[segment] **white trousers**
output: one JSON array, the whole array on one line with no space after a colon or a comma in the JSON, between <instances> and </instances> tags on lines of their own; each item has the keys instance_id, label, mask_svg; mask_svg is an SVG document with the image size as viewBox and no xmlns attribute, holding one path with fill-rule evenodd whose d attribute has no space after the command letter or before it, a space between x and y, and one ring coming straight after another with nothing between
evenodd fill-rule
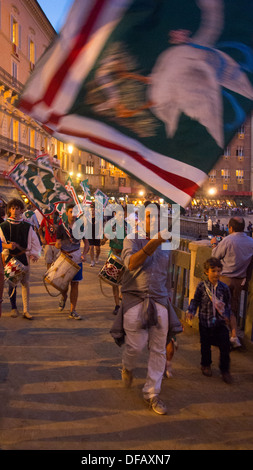
<instances>
[{"instance_id":1,"label":"white trousers","mask_svg":"<svg viewBox=\"0 0 253 470\"><path fill-rule=\"evenodd\" d=\"M166 363L166 342L168 330L168 309L160 304L156 303L158 318L158 325L154 326L149 329L141 329L139 319L143 303L140 303L131 308L124 313L124 329L126 334L124 350L122 359L123 367L130 371L131 371L135 368L138 357L143 350L145 346L148 346L149 351L148 368L146 380L143 390L144 398L150 398L160 393L162 381Z\"/></svg>"}]
</instances>

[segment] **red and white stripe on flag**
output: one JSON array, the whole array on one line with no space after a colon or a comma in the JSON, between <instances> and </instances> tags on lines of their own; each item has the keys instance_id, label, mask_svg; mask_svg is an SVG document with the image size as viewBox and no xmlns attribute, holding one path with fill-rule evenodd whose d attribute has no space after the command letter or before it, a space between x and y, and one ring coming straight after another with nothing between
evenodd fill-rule
<instances>
[{"instance_id":1,"label":"red and white stripe on flag","mask_svg":"<svg viewBox=\"0 0 253 470\"><path fill-rule=\"evenodd\" d=\"M76 0L71 10L59 37L38 64L28 82L19 104L19 108L44 124L51 133L57 138L64 141L70 140L84 149L98 155L115 164L126 172L136 176L145 184L164 197L185 207L198 188L206 179L206 173L193 166L154 151L148 148L139 141L125 135L107 124L68 112L76 98L82 84L94 65L105 43L131 4L133 0Z\"/></svg>"}]
</instances>

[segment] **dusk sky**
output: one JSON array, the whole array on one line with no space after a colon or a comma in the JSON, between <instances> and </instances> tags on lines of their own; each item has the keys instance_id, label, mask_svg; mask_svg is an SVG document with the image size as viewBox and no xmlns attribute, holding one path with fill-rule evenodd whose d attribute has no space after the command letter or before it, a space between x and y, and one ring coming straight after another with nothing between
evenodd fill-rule
<instances>
[{"instance_id":1,"label":"dusk sky","mask_svg":"<svg viewBox=\"0 0 253 470\"><path fill-rule=\"evenodd\" d=\"M74 0L37 0L42 9L57 32L59 32L59 31L65 20L68 12L71 6L74 2Z\"/></svg>"}]
</instances>

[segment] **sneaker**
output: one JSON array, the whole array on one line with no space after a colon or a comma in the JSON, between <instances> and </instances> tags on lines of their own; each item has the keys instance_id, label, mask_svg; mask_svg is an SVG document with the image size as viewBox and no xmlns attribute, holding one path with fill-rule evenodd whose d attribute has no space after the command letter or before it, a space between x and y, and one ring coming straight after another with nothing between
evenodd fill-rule
<instances>
[{"instance_id":1,"label":"sneaker","mask_svg":"<svg viewBox=\"0 0 253 470\"><path fill-rule=\"evenodd\" d=\"M201 368L202 374L208 377L211 377L212 375L212 371L210 366L202 366Z\"/></svg>"},{"instance_id":2,"label":"sneaker","mask_svg":"<svg viewBox=\"0 0 253 470\"><path fill-rule=\"evenodd\" d=\"M232 384L233 382L232 376L231 376L229 372L225 372L227 373L222 373L222 378L224 382L228 384Z\"/></svg>"},{"instance_id":3,"label":"sneaker","mask_svg":"<svg viewBox=\"0 0 253 470\"><path fill-rule=\"evenodd\" d=\"M94 267L95 265L95 261L91 261L90 267Z\"/></svg>"},{"instance_id":4,"label":"sneaker","mask_svg":"<svg viewBox=\"0 0 253 470\"><path fill-rule=\"evenodd\" d=\"M146 399L145 397L144 399L145 403L156 413L160 415L166 415L168 410L166 404L158 397L160 396L154 396L154 397Z\"/></svg>"},{"instance_id":5,"label":"sneaker","mask_svg":"<svg viewBox=\"0 0 253 470\"><path fill-rule=\"evenodd\" d=\"M172 366L171 361L167 361L166 364L165 370L164 373L164 377L171 378L173 377L172 368Z\"/></svg>"},{"instance_id":6,"label":"sneaker","mask_svg":"<svg viewBox=\"0 0 253 470\"><path fill-rule=\"evenodd\" d=\"M23 318L30 319L28 320L33 320L33 316L28 312L24 312L23 314Z\"/></svg>"},{"instance_id":7,"label":"sneaker","mask_svg":"<svg viewBox=\"0 0 253 470\"><path fill-rule=\"evenodd\" d=\"M241 344L237 336L235 337L230 337L230 342L232 347L235 348L241 347Z\"/></svg>"},{"instance_id":8,"label":"sneaker","mask_svg":"<svg viewBox=\"0 0 253 470\"><path fill-rule=\"evenodd\" d=\"M18 317L19 313L19 310L18 312L17 308L13 309L12 309L10 313L10 315L13 319L14 318Z\"/></svg>"},{"instance_id":9,"label":"sneaker","mask_svg":"<svg viewBox=\"0 0 253 470\"><path fill-rule=\"evenodd\" d=\"M99 264L99 260L98 257L95 261L96 264Z\"/></svg>"},{"instance_id":10,"label":"sneaker","mask_svg":"<svg viewBox=\"0 0 253 470\"><path fill-rule=\"evenodd\" d=\"M71 313L70 311L69 318L77 320L82 320L82 318L74 309Z\"/></svg>"},{"instance_id":11,"label":"sneaker","mask_svg":"<svg viewBox=\"0 0 253 470\"><path fill-rule=\"evenodd\" d=\"M66 298L62 296L60 301L59 304L59 309L61 312L64 308L66 303L67 298Z\"/></svg>"},{"instance_id":12,"label":"sneaker","mask_svg":"<svg viewBox=\"0 0 253 470\"><path fill-rule=\"evenodd\" d=\"M119 308L120 310L120 305L116 305L113 311L113 314L116 315L117 315Z\"/></svg>"},{"instance_id":13,"label":"sneaker","mask_svg":"<svg viewBox=\"0 0 253 470\"><path fill-rule=\"evenodd\" d=\"M126 388L130 388L133 380L133 375L132 371L130 371L125 368L124 367L121 371L122 382Z\"/></svg>"}]
</instances>

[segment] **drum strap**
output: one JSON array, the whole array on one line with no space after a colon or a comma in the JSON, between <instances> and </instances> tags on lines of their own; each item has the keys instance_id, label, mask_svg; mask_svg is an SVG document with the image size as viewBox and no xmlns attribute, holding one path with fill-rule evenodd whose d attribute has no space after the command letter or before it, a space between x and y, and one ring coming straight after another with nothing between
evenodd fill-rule
<instances>
[{"instance_id":1,"label":"drum strap","mask_svg":"<svg viewBox=\"0 0 253 470\"><path fill-rule=\"evenodd\" d=\"M66 252L68 251L61 250L62 252L63 253L67 255L69 255L74 252L78 251L80 248L77 248L77 249L70 251L72 252Z\"/></svg>"},{"instance_id":2,"label":"drum strap","mask_svg":"<svg viewBox=\"0 0 253 470\"><path fill-rule=\"evenodd\" d=\"M102 280L99 278L101 292L104 296L108 298L112 298L114 296L110 295L106 295L103 289L102 284Z\"/></svg>"}]
</instances>

